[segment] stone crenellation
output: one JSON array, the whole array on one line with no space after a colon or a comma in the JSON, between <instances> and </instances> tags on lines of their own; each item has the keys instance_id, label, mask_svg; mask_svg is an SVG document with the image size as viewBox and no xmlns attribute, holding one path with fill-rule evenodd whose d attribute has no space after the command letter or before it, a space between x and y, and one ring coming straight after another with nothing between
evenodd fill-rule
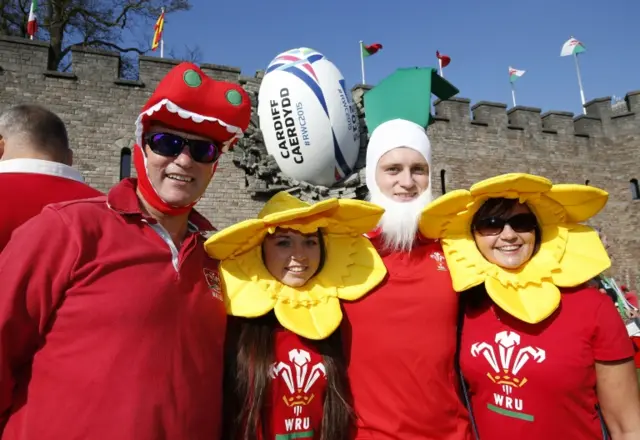
<instances>
[{"instance_id":1,"label":"stone crenellation","mask_svg":"<svg viewBox=\"0 0 640 440\"><path fill-rule=\"evenodd\" d=\"M507 172L529 172L547 177L557 182L589 184L603 188L610 193L609 204L591 223L603 230L609 244L614 266L612 270L625 284L640 284L640 190L635 187L640 179L640 91L628 92L624 99L612 104L611 97L593 99L585 105L586 114L575 115L564 111L543 111L539 108L520 106L511 108L505 103L482 101L472 104L469 99L458 97L433 102L435 121L428 129L433 151L432 180L435 196L457 188L465 188L482 179ZM180 60L143 56L139 60L139 79L134 81L119 78L120 58L117 53L74 47L71 52L72 64L69 72L48 71L49 43L0 36L0 111L17 103L39 103L58 113L67 124L74 149L74 166L80 170L89 184L105 192L123 176L136 174L131 167L131 150L134 139L134 122L140 109L159 81ZM280 190L287 190L305 200L317 200L329 197L363 198L366 194L364 171L368 135L364 118L363 95L371 86L355 85L351 91L361 117L361 149L354 174L332 188L320 187L288 178L280 172L274 158L267 154L255 112L245 137L231 153L224 156L209 189L197 207L218 227L224 227L243 219L254 217L268 197ZM255 108L263 71L247 77L239 68L201 63L201 68L213 78L237 82L247 90Z\"/></svg>"}]
</instances>

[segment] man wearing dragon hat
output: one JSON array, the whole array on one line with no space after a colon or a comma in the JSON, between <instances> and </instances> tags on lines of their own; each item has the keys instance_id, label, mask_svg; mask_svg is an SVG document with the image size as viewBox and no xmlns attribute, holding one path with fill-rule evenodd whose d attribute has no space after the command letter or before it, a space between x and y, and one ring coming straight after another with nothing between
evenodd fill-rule
<instances>
[{"instance_id":1,"label":"man wearing dragon hat","mask_svg":"<svg viewBox=\"0 0 640 440\"><path fill-rule=\"evenodd\" d=\"M0 436L3 440L68 439L72 438L134 440L170 439L209 440L220 438L222 381L222 357L226 318L217 271L217 262L205 255L203 234L214 227L193 209L209 184L221 154L230 148L248 126L251 109L249 97L239 85L211 80L196 65L184 63L174 67L160 83L136 120L136 142L134 160L138 178L122 180L104 196L48 206L16 232L0 257L0 339L2 346L0 357Z\"/></svg>"}]
</instances>

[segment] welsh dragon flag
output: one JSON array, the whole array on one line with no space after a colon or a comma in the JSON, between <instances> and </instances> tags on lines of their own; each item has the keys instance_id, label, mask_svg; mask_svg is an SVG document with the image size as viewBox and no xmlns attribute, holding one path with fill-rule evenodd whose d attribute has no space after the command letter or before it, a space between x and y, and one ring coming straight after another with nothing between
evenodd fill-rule
<instances>
[{"instance_id":1,"label":"welsh dragon flag","mask_svg":"<svg viewBox=\"0 0 640 440\"><path fill-rule=\"evenodd\" d=\"M562 47L560 56L564 57L565 56L577 55L581 53L586 51L584 44L575 38L572 37L564 43Z\"/></svg>"},{"instance_id":2,"label":"welsh dragon flag","mask_svg":"<svg viewBox=\"0 0 640 440\"><path fill-rule=\"evenodd\" d=\"M524 70L519 70L512 67L509 67L509 80L512 84L513 83L522 76L527 72Z\"/></svg>"},{"instance_id":3,"label":"welsh dragon flag","mask_svg":"<svg viewBox=\"0 0 640 440\"><path fill-rule=\"evenodd\" d=\"M29 15L27 26L27 33L32 39L36 33L37 29L37 19L36 14L37 4L37 0L32 0Z\"/></svg>"},{"instance_id":4,"label":"welsh dragon flag","mask_svg":"<svg viewBox=\"0 0 640 440\"><path fill-rule=\"evenodd\" d=\"M382 44L378 43L374 43L369 45L365 45L364 43L361 43L361 48L363 57L368 57L373 55L379 51L383 48Z\"/></svg>"}]
</instances>

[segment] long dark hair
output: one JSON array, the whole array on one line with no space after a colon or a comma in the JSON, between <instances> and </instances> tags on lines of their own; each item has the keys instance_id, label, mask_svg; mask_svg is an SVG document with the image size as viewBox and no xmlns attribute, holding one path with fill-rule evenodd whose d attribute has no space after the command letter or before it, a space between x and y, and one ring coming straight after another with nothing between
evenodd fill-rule
<instances>
[{"instance_id":1,"label":"long dark hair","mask_svg":"<svg viewBox=\"0 0 640 440\"><path fill-rule=\"evenodd\" d=\"M274 330L279 325L275 316L273 312L257 318L247 318L229 317L226 342L224 393L224 401L225 422L223 440L251 440L266 439L263 421L269 417L267 412L270 381L270 368L274 361ZM348 440L353 414L350 404L351 396L346 373L346 366L339 329L326 339L317 341L305 340L321 354L327 377L327 386L324 403L322 424L320 440ZM325 247L320 230L321 264L316 273L321 270L325 259Z\"/></svg>"}]
</instances>

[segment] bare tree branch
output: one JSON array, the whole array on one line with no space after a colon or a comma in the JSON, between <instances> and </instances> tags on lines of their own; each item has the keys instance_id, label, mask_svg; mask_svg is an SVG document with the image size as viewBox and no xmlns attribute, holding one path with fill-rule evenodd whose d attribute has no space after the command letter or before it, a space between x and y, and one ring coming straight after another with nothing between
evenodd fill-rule
<instances>
[{"instance_id":1,"label":"bare tree branch","mask_svg":"<svg viewBox=\"0 0 640 440\"><path fill-rule=\"evenodd\" d=\"M190 0L40 0L40 7L38 12L39 38L50 42L52 55L50 59L49 69L55 70L68 67L67 58L74 43L87 47L116 50L124 54L128 53L143 54L150 50L148 38L141 38L140 29L150 29L164 6L166 15L176 11L185 11L191 8ZM30 0L0 0L0 35L25 36L27 24ZM137 44L130 44L130 34L137 40ZM186 54L194 58L197 54L189 54L190 48Z\"/></svg>"},{"instance_id":2,"label":"bare tree branch","mask_svg":"<svg viewBox=\"0 0 640 440\"><path fill-rule=\"evenodd\" d=\"M171 49L168 54L171 58L177 59L185 61L192 62L197 64L202 62L202 52L199 46L190 47L187 45L185 45L183 52L179 54L174 50L176 49Z\"/></svg>"},{"instance_id":3,"label":"bare tree branch","mask_svg":"<svg viewBox=\"0 0 640 440\"><path fill-rule=\"evenodd\" d=\"M68 17L70 18L79 15L83 17L87 21L93 21L107 28L116 28L125 29L127 22L127 15L132 9L136 9L140 7L140 4L145 2L135 2L137 3L126 5L114 21L102 16L94 11L87 10L82 8L75 8L68 12Z\"/></svg>"},{"instance_id":4,"label":"bare tree branch","mask_svg":"<svg viewBox=\"0 0 640 440\"><path fill-rule=\"evenodd\" d=\"M0 0L0 35L19 36L23 37L26 36L27 27L28 11L27 6L28 0Z\"/></svg>"},{"instance_id":5,"label":"bare tree branch","mask_svg":"<svg viewBox=\"0 0 640 440\"><path fill-rule=\"evenodd\" d=\"M140 49L136 47L132 47L124 48L116 44L107 41L99 40L92 40L68 47L71 48L74 46L90 47L99 48L108 48L116 50L121 53L125 53L134 52L142 55L146 53L149 49Z\"/></svg>"}]
</instances>

